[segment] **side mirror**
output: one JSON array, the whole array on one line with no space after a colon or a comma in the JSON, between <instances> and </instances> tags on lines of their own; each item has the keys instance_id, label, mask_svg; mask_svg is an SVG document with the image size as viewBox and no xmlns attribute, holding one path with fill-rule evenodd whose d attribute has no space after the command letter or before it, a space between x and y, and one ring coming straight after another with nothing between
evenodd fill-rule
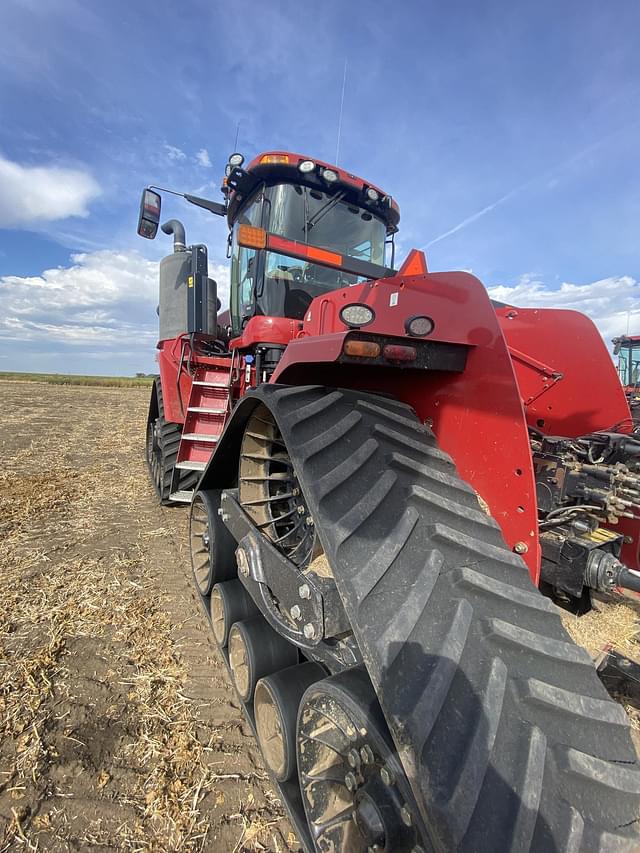
<instances>
[{"instance_id":1,"label":"side mirror","mask_svg":"<svg viewBox=\"0 0 640 853\"><path fill-rule=\"evenodd\" d=\"M150 189L145 188L142 193L137 230L138 235L148 239L154 239L157 233L160 219L161 205L161 198L160 194Z\"/></svg>"}]
</instances>

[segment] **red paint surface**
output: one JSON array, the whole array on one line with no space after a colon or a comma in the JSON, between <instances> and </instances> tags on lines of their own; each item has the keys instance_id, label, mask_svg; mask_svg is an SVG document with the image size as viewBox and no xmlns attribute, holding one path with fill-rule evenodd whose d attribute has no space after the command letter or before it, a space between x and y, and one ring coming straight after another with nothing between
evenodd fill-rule
<instances>
[{"instance_id":1,"label":"red paint surface","mask_svg":"<svg viewBox=\"0 0 640 853\"><path fill-rule=\"evenodd\" d=\"M230 349L249 349L257 344L268 343L286 345L297 335L301 327L300 321L286 318L259 316L254 316L247 323L241 335L230 342Z\"/></svg>"},{"instance_id":2,"label":"red paint surface","mask_svg":"<svg viewBox=\"0 0 640 853\"><path fill-rule=\"evenodd\" d=\"M508 344L513 350L514 366L529 425L547 434L574 437L609 428L631 417L629 407L617 371L602 337L591 320L579 312L556 309L501 308L497 310L499 321ZM561 378L554 380L553 374L561 374Z\"/></svg>"}]
</instances>

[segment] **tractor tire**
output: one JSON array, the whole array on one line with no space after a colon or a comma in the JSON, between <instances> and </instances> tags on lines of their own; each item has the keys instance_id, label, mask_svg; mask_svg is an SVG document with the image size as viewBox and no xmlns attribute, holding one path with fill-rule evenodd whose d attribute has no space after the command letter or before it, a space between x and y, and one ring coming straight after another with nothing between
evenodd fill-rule
<instances>
[{"instance_id":1,"label":"tractor tire","mask_svg":"<svg viewBox=\"0 0 640 853\"><path fill-rule=\"evenodd\" d=\"M497 523L481 508L474 490L459 477L452 459L439 448L433 434L406 404L372 395L313 386L295 387L263 385L253 394L253 416L274 421L281 470L284 447L320 541L416 803L424 848L440 851L630 851L640 849L640 768L625 711L608 696L586 651L576 645L563 628L556 607L535 589L523 560L507 548Z\"/></svg>"},{"instance_id":2,"label":"tractor tire","mask_svg":"<svg viewBox=\"0 0 640 853\"><path fill-rule=\"evenodd\" d=\"M173 477L183 425L167 421L165 417L161 380L157 377L154 382L147 425L146 455L150 476L161 505L173 505L170 496L172 492ZM196 471L180 470L175 487L176 491L193 489L198 479Z\"/></svg>"}]
</instances>

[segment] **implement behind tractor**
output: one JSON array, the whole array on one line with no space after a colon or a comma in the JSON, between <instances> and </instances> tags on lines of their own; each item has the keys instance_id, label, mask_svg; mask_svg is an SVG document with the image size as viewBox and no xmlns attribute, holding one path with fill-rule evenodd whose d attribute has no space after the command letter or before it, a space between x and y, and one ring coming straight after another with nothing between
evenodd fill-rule
<instances>
[{"instance_id":1,"label":"implement behind tractor","mask_svg":"<svg viewBox=\"0 0 640 853\"><path fill-rule=\"evenodd\" d=\"M161 262L159 367L150 405L146 456L162 503L190 502L191 555L195 581L239 696L303 844L308 851L552 851L639 849L640 774L625 712L604 690L589 657L564 631L554 601L580 614L590 609L592 590L639 589L640 442L634 437L626 396L594 324L575 312L541 311L493 304L479 280L462 272L429 273L423 253L413 250L396 271L393 259L399 207L382 189L327 163L286 152L268 152L247 165L237 153L227 163L224 205L185 194L186 200L228 220L231 263L230 311L220 316L215 282L208 277L206 246L187 246L182 224L170 219L161 229L174 237L174 252ZM138 233L153 238L160 222L161 195L152 186L143 192Z\"/></svg>"}]
</instances>

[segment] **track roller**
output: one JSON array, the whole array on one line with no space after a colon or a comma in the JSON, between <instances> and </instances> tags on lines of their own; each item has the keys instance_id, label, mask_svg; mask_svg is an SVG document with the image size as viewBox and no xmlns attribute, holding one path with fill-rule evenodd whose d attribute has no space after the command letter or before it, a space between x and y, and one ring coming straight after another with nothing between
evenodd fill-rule
<instances>
[{"instance_id":1,"label":"track roller","mask_svg":"<svg viewBox=\"0 0 640 853\"><path fill-rule=\"evenodd\" d=\"M202 596L208 596L214 584L231 579L236 575L235 541L217 513L221 505L221 490L208 490L198 491L193 500L190 513L190 550L191 562L195 580L198 590Z\"/></svg>"},{"instance_id":2,"label":"track roller","mask_svg":"<svg viewBox=\"0 0 640 853\"><path fill-rule=\"evenodd\" d=\"M238 579L232 579L215 585L211 591L210 606L210 613L213 632L218 645L223 649L227 646L230 629L234 623L259 615L259 610L242 584Z\"/></svg>"},{"instance_id":3,"label":"track roller","mask_svg":"<svg viewBox=\"0 0 640 853\"><path fill-rule=\"evenodd\" d=\"M251 700L256 685L259 679L281 669L295 665L298 661L298 652L296 648L276 632L260 615L251 619L234 623L229 631L228 644L229 663L235 686L242 700L246 702Z\"/></svg>"},{"instance_id":4,"label":"track roller","mask_svg":"<svg viewBox=\"0 0 640 853\"><path fill-rule=\"evenodd\" d=\"M297 712L302 696L310 685L326 676L325 670L315 662L307 662L277 672L258 681L254 695L254 711L257 735L263 756L270 770L279 782L283 782L291 778L296 770L296 730Z\"/></svg>"},{"instance_id":5,"label":"track roller","mask_svg":"<svg viewBox=\"0 0 640 853\"><path fill-rule=\"evenodd\" d=\"M422 850L422 831L410 787L396 753L373 688L364 668L358 667L316 682L309 687L300 703L297 736L300 785L309 826L317 851L348 851L352 853L405 853Z\"/></svg>"}]
</instances>

